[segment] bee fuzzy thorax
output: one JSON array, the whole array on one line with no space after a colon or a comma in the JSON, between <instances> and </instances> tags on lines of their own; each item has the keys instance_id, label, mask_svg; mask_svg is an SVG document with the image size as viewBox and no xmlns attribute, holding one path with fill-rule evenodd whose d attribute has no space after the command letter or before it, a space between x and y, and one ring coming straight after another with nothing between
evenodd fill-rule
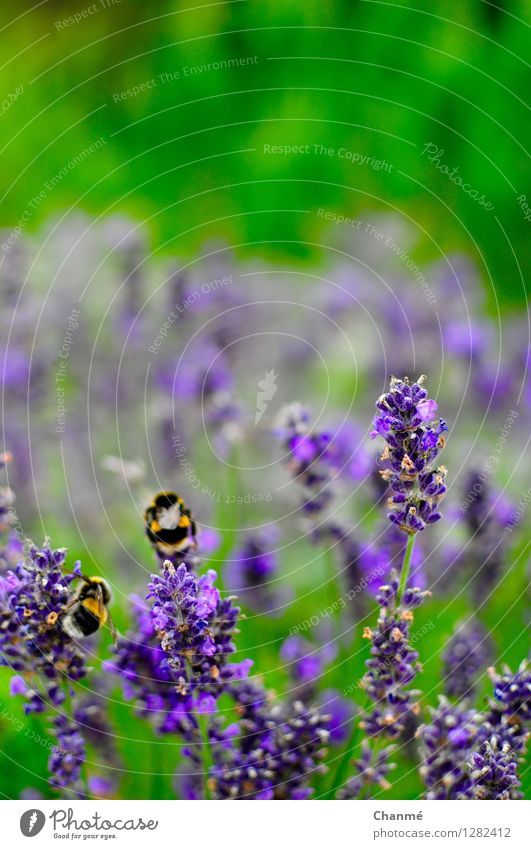
<instances>
[{"instance_id":1,"label":"bee fuzzy thorax","mask_svg":"<svg viewBox=\"0 0 531 849\"><path fill-rule=\"evenodd\" d=\"M145 512L146 534L154 547L161 555L170 556L178 552L183 552L196 545L195 539L197 528L189 510L183 500L177 493L169 491L162 491L155 496Z\"/></svg>"},{"instance_id":2,"label":"bee fuzzy thorax","mask_svg":"<svg viewBox=\"0 0 531 849\"><path fill-rule=\"evenodd\" d=\"M89 598L97 598L100 594L105 605L109 604L112 599L112 593L108 582L104 579L98 576L93 576L85 579L78 593L78 599L81 600Z\"/></svg>"}]
</instances>

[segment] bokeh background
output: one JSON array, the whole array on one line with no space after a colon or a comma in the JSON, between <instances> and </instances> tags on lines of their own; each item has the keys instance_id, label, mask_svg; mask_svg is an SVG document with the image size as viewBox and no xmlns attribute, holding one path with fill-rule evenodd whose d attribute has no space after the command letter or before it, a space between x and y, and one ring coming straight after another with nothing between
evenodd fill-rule
<instances>
[{"instance_id":1,"label":"bokeh background","mask_svg":"<svg viewBox=\"0 0 531 849\"><path fill-rule=\"evenodd\" d=\"M336 580L297 515L298 496L270 427L282 404L296 399L311 407L314 424L348 428L357 469L338 474L338 513L362 540L378 538L381 513L371 476L374 447L368 438L373 406L390 373L429 375L431 392L451 427L446 465L452 470L447 526L425 542L426 580L438 598L419 618L425 667L419 683L433 705L441 678L441 653L459 621L475 611L493 639L492 660L516 665L526 653L526 603L529 406L527 288L531 193L526 134L529 87L529 6L523 2L396 3L358 0L300 3L257 0L198 4L120 0L24 3L0 8L2 42L0 188L3 390L3 448L15 456L7 473L24 533L40 542L47 536L115 585L114 619L121 632L128 629L131 590L141 594L154 563L140 518L147 498L157 487L182 490L204 528L206 557L231 591L230 556L248 535L275 523L279 611L272 617L249 607L239 646L279 693L290 692L290 669L279 650L295 624L311 617L345 575L338 561ZM118 734L119 766L113 765L114 794L127 798L170 797L178 748L140 721L115 686L105 693L106 705ZM496 503L510 513L524 499L518 528L507 537L503 567L486 599L470 596L462 502L471 470L481 471L494 451L497 460L486 477ZM8 694L9 674L0 674L0 793L15 799L30 786L47 796L45 725L25 717ZM350 629L342 618L337 632L313 634L315 646L337 645L322 661L322 686L343 692L362 675L365 656L359 638L369 610ZM258 381L273 368L279 387L261 429L253 426ZM406 758L400 762L389 798L417 798L422 789ZM231 508L223 496L262 493L272 498ZM199 292L161 339L158 335L174 306ZM183 437L194 480L176 450L175 435ZM107 634L93 650L96 667L109 652ZM498 453L496 445L513 409L518 413ZM67 399L63 431L59 426L58 387Z\"/></svg>"},{"instance_id":2,"label":"bokeh background","mask_svg":"<svg viewBox=\"0 0 531 849\"><path fill-rule=\"evenodd\" d=\"M65 2L19 3L17 17L6 7L1 11L4 52L2 79L3 97L23 86L24 94L3 114L2 223L11 227L30 200L54 174L98 139L105 139L102 149L62 179L31 215L30 230L51 211L82 207L98 214L115 206L148 220L155 246L173 247L190 257L207 238L225 237L235 244L260 243L275 255L314 259L323 228L314 211L321 208L397 210L422 225L438 242L419 237L421 258L461 246L476 256L490 293L505 304L522 304L525 245L528 226L516 199L527 191L527 154L521 133L527 118L528 66L525 59L529 10L525 2L432 4L364 2L324 3L246 2L200 4L188 12L186 3L160 2L148 12L141 1L96 2L96 10L77 23L61 23L92 4ZM328 148L346 148L392 165L391 172L355 165L337 156L265 156L263 144L321 144ZM445 151L442 160L494 206L489 214L428 161L422 151L428 142ZM116 103L113 96L154 79L158 85ZM256 58L256 62L218 70L203 67L224 60Z\"/></svg>"}]
</instances>

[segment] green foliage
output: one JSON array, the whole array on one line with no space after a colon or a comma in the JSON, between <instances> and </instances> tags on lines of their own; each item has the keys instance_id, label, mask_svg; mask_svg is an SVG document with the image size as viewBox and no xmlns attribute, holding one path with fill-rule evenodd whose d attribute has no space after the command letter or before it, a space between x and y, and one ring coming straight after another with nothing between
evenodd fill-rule
<instances>
[{"instance_id":1,"label":"green foliage","mask_svg":"<svg viewBox=\"0 0 531 849\"><path fill-rule=\"evenodd\" d=\"M524 252L528 227L516 198L525 191L526 156L521 132L526 116L526 5L519 2L508 16L489 3L434 3L420 11L417 4L330 0L326 3L217 3L187 12L185 2L161 1L150 16L144 2L94 3L96 11L67 26L60 23L88 4L47 3L10 24L11 8L1 11L6 59L2 82L2 97L24 85L23 93L2 116L4 146L1 156L2 224L12 228L41 189L46 194L30 212L27 229L31 231L51 212L80 207L99 214L117 207L149 220L157 248L176 248L181 256L192 256L206 240L224 238L251 252L256 244L279 257L314 259L338 234L331 234L316 215L319 207L355 216L366 210L397 210L418 227L420 259L435 258L442 252L462 248L477 255L492 302L523 303ZM429 142L445 151L440 160L495 207L487 211L421 153ZM308 153L284 156L263 153L265 145L308 145ZM339 156L341 149L391 164L387 172ZM68 165L101 138L101 147L73 167ZM50 191L45 184L66 167L70 168ZM315 152L314 145L335 150L331 156ZM141 84L146 87L135 96L122 94Z\"/></svg>"}]
</instances>

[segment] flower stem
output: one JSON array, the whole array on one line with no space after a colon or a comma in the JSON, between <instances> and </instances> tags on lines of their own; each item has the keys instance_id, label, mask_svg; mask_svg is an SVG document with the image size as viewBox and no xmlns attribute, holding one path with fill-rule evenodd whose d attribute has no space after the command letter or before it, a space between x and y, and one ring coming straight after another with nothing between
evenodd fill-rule
<instances>
[{"instance_id":1,"label":"flower stem","mask_svg":"<svg viewBox=\"0 0 531 849\"><path fill-rule=\"evenodd\" d=\"M212 765L213 761L208 728L208 716L202 715L196 713L196 717L200 733L200 739L199 750L203 771L205 800L210 800L211 796L209 786L210 769Z\"/></svg>"},{"instance_id":2,"label":"flower stem","mask_svg":"<svg viewBox=\"0 0 531 849\"><path fill-rule=\"evenodd\" d=\"M327 594L331 601L331 606L334 611L334 605L338 603L342 596L342 592L338 574L338 570L333 548L329 548L324 552L325 570L325 580L328 585L328 590Z\"/></svg>"},{"instance_id":3,"label":"flower stem","mask_svg":"<svg viewBox=\"0 0 531 849\"><path fill-rule=\"evenodd\" d=\"M412 534L408 537L408 541L405 550L401 571L398 598L398 602L399 604L406 588L410 570L413 550L415 542L416 534Z\"/></svg>"},{"instance_id":4,"label":"flower stem","mask_svg":"<svg viewBox=\"0 0 531 849\"><path fill-rule=\"evenodd\" d=\"M334 799L336 791L344 784L350 767L352 757L361 729L359 725L359 717L364 714L369 704L368 698L362 710L353 719L353 726L351 734L341 759L335 772L328 791L325 796L325 799Z\"/></svg>"}]
</instances>

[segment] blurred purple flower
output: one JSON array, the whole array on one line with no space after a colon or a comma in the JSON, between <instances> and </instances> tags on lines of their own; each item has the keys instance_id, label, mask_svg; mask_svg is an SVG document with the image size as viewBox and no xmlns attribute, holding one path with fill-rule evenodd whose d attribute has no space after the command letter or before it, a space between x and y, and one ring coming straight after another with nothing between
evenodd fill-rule
<instances>
[{"instance_id":1,"label":"blurred purple flower","mask_svg":"<svg viewBox=\"0 0 531 849\"><path fill-rule=\"evenodd\" d=\"M274 547L279 537L275 528L266 528L245 536L241 544L231 556L225 568L225 584L229 586L247 606L254 610L271 614L274 608L280 603L281 595L274 585L278 570L278 558Z\"/></svg>"},{"instance_id":2,"label":"blurred purple flower","mask_svg":"<svg viewBox=\"0 0 531 849\"><path fill-rule=\"evenodd\" d=\"M348 780L344 787L338 791L337 798L345 800L349 799L372 798L373 787L377 786L381 790L387 790L391 786L387 780L387 774L397 765L388 761L395 748L393 745L380 750L373 750L367 742L363 740L359 758L353 761L354 771L354 776Z\"/></svg>"},{"instance_id":3,"label":"blurred purple flower","mask_svg":"<svg viewBox=\"0 0 531 849\"><path fill-rule=\"evenodd\" d=\"M354 717L357 711L355 703L351 700L342 697L337 690L331 689L327 689L319 692L318 705L325 715L327 715L326 727L329 732L331 744L339 745L345 742L350 736Z\"/></svg>"},{"instance_id":4,"label":"blurred purple flower","mask_svg":"<svg viewBox=\"0 0 531 849\"><path fill-rule=\"evenodd\" d=\"M492 650L491 642L486 631L477 620L471 620L456 627L453 635L447 647L442 656L443 662L443 679L444 689L447 695L460 699L466 696L472 696L476 691L490 659Z\"/></svg>"},{"instance_id":5,"label":"blurred purple flower","mask_svg":"<svg viewBox=\"0 0 531 849\"><path fill-rule=\"evenodd\" d=\"M431 709L431 720L418 731L421 744L422 762L420 768L420 774L427 789L426 798L432 800L473 799L472 782L467 762L476 744L481 716L464 704L452 705L444 696L440 696L438 709Z\"/></svg>"}]
</instances>

